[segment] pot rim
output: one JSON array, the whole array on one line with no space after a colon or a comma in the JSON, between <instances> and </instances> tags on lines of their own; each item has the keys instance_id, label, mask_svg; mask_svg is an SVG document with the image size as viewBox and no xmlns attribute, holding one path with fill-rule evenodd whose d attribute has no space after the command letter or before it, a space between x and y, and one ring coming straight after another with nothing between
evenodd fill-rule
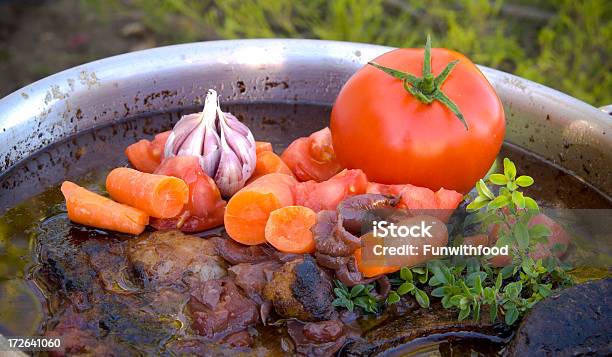
<instances>
[{"instance_id":1,"label":"pot rim","mask_svg":"<svg viewBox=\"0 0 612 357\"><path fill-rule=\"evenodd\" d=\"M113 56L77 66L42 79L20 89L0 100L0 142L10 144L0 147L0 176L39 150L79 132L120 120L122 113L100 116L95 120L79 120L79 110L99 99L111 107L119 102L108 98L114 92L134 92L139 84L144 83L159 89L169 82L172 74L221 68L221 74L237 78L250 72L267 73L273 78L278 75L289 75L294 71L320 70L319 77L330 76L322 93L307 95L303 102L331 105L340 87L349 76L368 61L394 48L363 43L302 39L246 39L200 42L166 46ZM478 66L495 88L504 105L507 122L506 141L524 148L590 184L610 199L612 193L612 118L596 108L564 93L520 77L484 66ZM154 108L126 107L128 113L132 115L154 110L167 110L177 106L161 99ZM289 93L277 98L259 93L240 98L247 101L291 101ZM184 97L197 103L192 92ZM101 112L104 108L100 105L92 112ZM544 131L551 131L542 138L538 135ZM235 86L224 91L237 92ZM528 129L530 123L534 128Z\"/></svg>"}]
</instances>

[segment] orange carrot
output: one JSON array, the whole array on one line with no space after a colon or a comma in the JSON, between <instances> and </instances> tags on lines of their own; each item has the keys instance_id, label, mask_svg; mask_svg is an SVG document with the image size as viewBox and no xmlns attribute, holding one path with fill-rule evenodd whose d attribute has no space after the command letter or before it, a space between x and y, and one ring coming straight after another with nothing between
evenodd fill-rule
<instances>
[{"instance_id":1,"label":"orange carrot","mask_svg":"<svg viewBox=\"0 0 612 357\"><path fill-rule=\"evenodd\" d=\"M278 155L271 151L261 151L263 152L257 153L257 157L255 169L250 179L249 183L260 177L270 173L280 173L289 175L293 177L293 172L289 168L282 160Z\"/></svg>"},{"instance_id":2,"label":"orange carrot","mask_svg":"<svg viewBox=\"0 0 612 357\"><path fill-rule=\"evenodd\" d=\"M315 242L313 233L311 232L311 228L316 222L316 214L312 209L302 206L286 206L271 212L265 227L265 240L281 252L299 254L315 252Z\"/></svg>"},{"instance_id":3,"label":"orange carrot","mask_svg":"<svg viewBox=\"0 0 612 357\"><path fill-rule=\"evenodd\" d=\"M229 201L226 207L224 218L225 229L231 238L240 243L248 245L254 245L266 242L265 235L265 229L270 213L276 209L294 204L294 200L292 188L296 183L295 177L278 173L273 173L261 177L257 179L237 192Z\"/></svg>"},{"instance_id":4,"label":"orange carrot","mask_svg":"<svg viewBox=\"0 0 612 357\"><path fill-rule=\"evenodd\" d=\"M400 270L401 267L397 266L387 266L383 265L377 266L365 266L361 264L362 258L361 247L354 251L354 257L359 271L363 274L364 277L373 277L386 274L389 274Z\"/></svg>"},{"instance_id":5,"label":"orange carrot","mask_svg":"<svg viewBox=\"0 0 612 357\"><path fill-rule=\"evenodd\" d=\"M138 209L118 203L108 198L92 192L69 181L64 181L61 187L61 191L65 197L68 214L69 219L74 222L93 227L138 235L143 232L149 221L149 216L144 212Z\"/></svg>"},{"instance_id":6,"label":"orange carrot","mask_svg":"<svg viewBox=\"0 0 612 357\"><path fill-rule=\"evenodd\" d=\"M106 188L111 197L117 201L139 209L156 218L172 218L179 214L183 209L189 198L189 189L186 183L182 180L175 177L145 173L129 168L116 168L109 173L106 180Z\"/></svg>"},{"instance_id":7,"label":"orange carrot","mask_svg":"<svg viewBox=\"0 0 612 357\"><path fill-rule=\"evenodd\" d=\"M269 151L273 152L272 144L268 142L258 141L255 142L256 148L256 153L258 154L262 152Z\"/></svg>"}]
</instances>

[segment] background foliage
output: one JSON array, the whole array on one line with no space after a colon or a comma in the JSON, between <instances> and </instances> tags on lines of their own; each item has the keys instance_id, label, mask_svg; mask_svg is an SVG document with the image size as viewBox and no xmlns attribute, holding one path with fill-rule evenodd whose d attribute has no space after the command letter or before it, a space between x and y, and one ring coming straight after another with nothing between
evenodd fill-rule
<instances>
[{"instance_id":1,"label":"background foliage","mask_svg":"<svg viewBox=\"0 0 612 357\"><path fill-rule=\"evenodd\" d=\"M541 1L435 0L331 0L294 1L290 0L227 0L221 1L173 0L84 0L98 11L110 15L128 11L137 12L145 26L160 37L162 43L174 43L221 38L251 38L274 37L314 38L374 43L402 47L423 46L426 32L433 34L435 45L451 48L466 54L475 62L508 71L558 89L595 105L612 104L612 66L609 59L612 49L612 2L605 0L545 0Z\"/></svg>"}]
</instances>

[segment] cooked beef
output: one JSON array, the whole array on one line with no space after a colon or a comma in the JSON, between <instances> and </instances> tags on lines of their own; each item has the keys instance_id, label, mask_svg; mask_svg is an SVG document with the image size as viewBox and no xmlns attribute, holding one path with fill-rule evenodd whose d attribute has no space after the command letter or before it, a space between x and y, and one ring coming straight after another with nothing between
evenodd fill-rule
<instances>
[{"instance_id":1,"label":"cooked beef","mask_svg":"<svg viewBox=\"0 0 612 357\"><path fill-rule=\"evenodd\" d=\"M394 207L399 201L397 197L390 196L379 194L363 194L359 195L351 196L342 201L337 207L337 211L342 218L342 223L345 229L354 234L361 235L363 224L365 224L368 217L369 211L377 209L390 208Z\"/></svg>"},{"instance_id":2,"label":"cooked beef","mask_svg":"<svg viewBox=\"0 0 612 357\"><path fill-rule=\"evenodd\" d=\"M230 334L241 331L258 322L258 312L257 305L243 294L235 284L228 278L204 281L191 289L191 297L187 305L187 310L192 322L192 327L198 334L211 339L215 339L220 337L224 337Z\"/></svg>"},{"instance_id":3,"label":"cooked beef","mask_svg":"<svg viewBox=\"0 0 612 357\"><path fill-rule=\"evenodd\" d=\"M329 342L338 339L343 333L343 325L340 321L336 320L330 320L328 321L316 322L312 322L306 323L303 327L303 333L306 338L312 341L321 342Z\"/></svg>"},{"instance_id":4,"label":"cooked beef","mask_svg":"<svg viewBox=\"0 0 612 357\"><path fill-rule=\"evenodd\" d=\"M202 281L221 278L227 275L223 260L216 255L216 250L214 241L183 234L179 231L157 231L148 235L144 235L129 242L128 254L132 269L143 282L145 286L155 286L180 282L185 275L191 275Z\"/></svg>"},{"instance_id":5,"label":"cooked beef","mask_svg":"<svg viewBox=\"0 0 612 357\"><path fill-rule=\"evenodd\" d=\"M256 263L266 261L271 259L270 257L275 250L265 245L259 245L251 246L243 245L235 241L228 237L224 236L222 237L214 237L209 240L215 244L217 254L224 258L228 262L233 265L243 263Z\"/></svg>"},{"instance_id":6,"label":"cooked beef","mask_svg":"<svg viewBox=\"0 0 612 357\"><path fill-rule=\"evenodd\" d=\"M54 298L62 298L73 299L79 310L89 309L91 305L89 299L90 292L101 289L103 285L96 271L90 265L97 255L113 258L107 251L111 245L118 242L118 236L100 231L93 231L84 227L71 225L63 213L41 222L36 232L40 248L39 258L40 264L38 268L34 273L38 284L49 290ZM119 261L124 257L119 256ZM125 266L125 263L117 265Z\"/></svg>"},{"instance_id":7,"label":"cooked beef","mask_svg":"<svg viewBox=\"0 0 612 357\"><path fill-rule=\"evenodd\" d=\"M428 309L419 309L407 314L395 318L390 316L386 319L380 319L374 327L363 335L363 339L349 343L343 351L348 356L375 356L394 348L402 348L402 352L409 353L413 342L416 348L421 347L418 338L436 336L437 341L451 340L466 337L466 332L469 332L469 337L478 341L479 348L487 349L490 344L501 344L506 341L499 337L499 333L506 333L505 327L489 323L486 319L488 311L482 312L483 321L479 322L469 320L457 321L457 311L444 309L440 304L435 303Z\"/></svg>"},{"instance_id":8,"label":"cooked beef","mask_svg":"<svg viewBox=\"0 0 612 357\"><path fill-rule=\"evenodd\" d=\"M314 235L317 252L331 256L350 256L361 244L361 240L347 231L342 224L342 218L334 211L322 211L317 214L316 224L311 229Z\"/></svg>"},{"instance_id":9,"label":"cooked beef","mask_svg":"<svg viewBox=\"0 0 612 357\"><path fill-rule=\"evenodd\" d=\"M288 332L295 344L296 353L307 356L332 356L343 346L347 338L343 325L340 321L334 320L327 321L304 323L297 321L288 321L287 326Z\"/></svg>"},{"instance_id":10,"label":"cooked beef","mask_svg":"<svg viewBox=\"0 0 612 357\"><path fill-rule=\"evenodd\" d=\"M91 295L92 307L84 311L80 311L68 305L66 309L57 314L55 321L51 321L45 336L63 336L63 346L67 349L66 353L73 354L114 355L157 354L159 346L165 341L178 332L179 328L174 319L182 309L186 301L186 297L181 297L181 293L171 294L161 291L154 294L130 295L124 295L108 292L100 292ZM157 301L151 299L158 296Z\"/></svg>"},{"instance_id":11,"label":"cooked beef","mask_svg":"<svg viewBox=\"0 0 612 357\"><path fill-rule=\"evenodd\" d=\"M233 333L225 337L222 342L227 345L231 347L247 347L253 345L253 339L251 335L246 331L238 331L240 332Z\"/></svg>"},{"instance_id":12,"label":"cooked beef","mask_svg":"<svg viewBox=\"0 0 612 357\"><path fill-rule=\"evenodd\" d=\"M318 264L323 267L330 269L336 270L341 268L341 267L346 265L351 257L347 256L336 257L321 253L317 251L314 255Z\"/></svg>"},{"instance_id":13,"label":"cooked beef","mask_svg":"<svg viewBox=\"0 0 612 357\"><path fill-rule=\"evenodd\" d=\"M303 256L302 254L286 253L278 251L275 251L273 255L274 258L281 262L288 262L293 260L302 258Z\"/></svg>"},{"instance_id":14,"label":"cooked beef","mask_svg":"<svg viewBox=\"0 0 612 357\"><path fill-rule=\"evenodd\" d=\"M326 273L319 268L311 256L306 255L302 258L291 261L284 264L281 270L274 273L271 281L267 283L264 289L264 297L272 303L277 313L281 316L289 318L293 317L305 321L317 321L330 319L335 313L332 303L332 285Z\"/></svg>"},{"instance_id":15,"label":"cooked beef","mask_svg":"<svg viewBox=\"0 0 612 357\"><path fill-rule=\"evenodd\" d=\"M385 275L381 275L376 281L378 285L377 292L379 300L383 300L386 299L391 290L391 284L389 278Z\"/></svg>"},{"instance_id":16,"label":"cooked beef","mask_svg":"<svg viewBox=\"0 0 612 357\"><path fill-rule=\"evenodd\" d=\"M522 322L507 350L507 356L575 356L579 355L596 356L612 356L612 279L608 278L579 285L559 292L538 303Z\"/></svg>"},{"instance_id":17,"label":"cooked beef","mask_svg":"<svg viewBox=\"0 0 612 357\"><path fill-rule=\"evenodd\" d=\"M273 272L278 270L282 267L282 263L276 260L253 264L243 263L235 265L228 269L229 274L237 286L239 286L247 295L250 298L259 304L264 303L262 296L263 289L266 283L272 279Z\"/></svg>"},{"instance_id":18,"label":"cooked beef","mask_svg":"<svg viewBox=\"0 0 612 357\"><path fill-rule=\"evenodd\" d=\"M62 319L50 330L44 334L48 337L61 337L64 343L59 351L53 351L50 355L62 356L68 354L110 354L109 347L99 343L95 333L90 328L87 321L84 316L76 312L70 307L63 313Z\"/></svg>"}]
</instances>

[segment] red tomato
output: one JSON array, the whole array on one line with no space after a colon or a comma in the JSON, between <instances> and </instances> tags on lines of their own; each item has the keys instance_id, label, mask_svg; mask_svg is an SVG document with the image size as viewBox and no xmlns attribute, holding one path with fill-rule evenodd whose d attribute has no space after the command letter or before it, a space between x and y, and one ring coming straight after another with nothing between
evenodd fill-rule
<instances>
[{"instance_id":1,"label":"red tomato","mask_svg":"<svg viewBox=\"0 0 612 357\"><path fill-rule=\"evenodd\" d=\"M294 193L296 205L305 206L312 209L317 212L323 210L335 210L339 203L345 198L352 195L362 194L366 192L367 186L367 178L361 170L344 170L326 181L322 182L310 181L297 183L294 187Z\"/></svg>"},{"instance_id":2,"label":"red tomato","mask_svg":"<svg viewBox=\"0 0 612 357\"><path fill-rule=\"evenodd\" d=\"M388 184L411 184L436 190L442 187L464 193L470 190L478 179L482 178L491 166L502 144L505 132L505 119L502 105L493 88L476 66L466 57L449 49L435 48L431 50L431 72L421 71L424 62L424 49L397 49L384 54L374 60L377 64L403 72L400 78L406 78L406 73L419 77L425 72L430 74L424 77L433 87L415 82L415 86L372 65L367 65L355 73L342 88L333 107L330 126L332 134L334 150L339 162L346 167L362 169L372 181ZM439 75L448 64L456 60L460 61L438 88L431 80L433 75ZM457 115L438 99L443 93L456 104L467 125L467 129ZM415 91L421 97L434 98L428 105L407 90Z\"/></svg>"},{"instance_id":3,"label":"red tomato","mask_svg":"<svg viewBox=\"0 0 612 357\"><path fill-rule=\"evenodd\" d=\"M343 167L337 162L332 144L331 133L327 127L312 134L308 137L301 137L292 142L288 148L282 153L281 158L292 171L298 180L303 181L313 180L319 182L327 180L337 173L341 171Z\"/></svg>"},{"instance_id":4,"label":"red tomato","mask_svg":"<svg viewBox=\"0 0 612 357\"><path fill-rule=\"evenodd\" d=\"M426 214L433 215L446 223L463 198L463 195L453 190L447 190L442 188L435 192L429 189L408 184L404 185L387 185L375 183L369 183L367 189L367 193L373 193L395 195L400 195L400 201L396 208L405 208L411 211L416 211L416 214Z\"/></svg>"},{"instance_id":5,"label":"red tomato","mask_svg":"<svg viewBox=\"0 0 612 357\"><path fill-rule=\"evenodd\" d=\"M226 202L222 200L221 195L213 179L206 175L199 164L198 158L193 156L178 156L165 159L155 172L157 174L167 175L180 178L188 184L190 194L189 201L185 207L184 211L176 217L169 219L152 219L151 225L157 229L162 230L179 228L183 232L197 232L216 227L222 225Z\"/></svg>"},{"instance_id":6,"label":"red tomato","mask_svg":"<svg viewBox=\"0 0 612 357\"><path fill-rule=\"evenodd\" d=\"M125 150L125 154L128 158L129 161L134 168L140 171L148 173L153 173L160 164L163 157L165 144L171 131L168 131L157 134L154 139L151 141L144 139L141 140L136 143L129 145Z\"/></svg>"},{"instance_id":7,"label":"red tomato","mask_svg":"<svg viewBox=\"0 0 612 357\"><path fill-rule=\"evenodd\" d=\"M535 225L541 224L545 226L551 231L551 235L547 239L547 243L538 243L533 251L528 254L534 260L544 259L551 256L562 257L571 243L572 238L561 224L543 214L538 214L530 219L528 226L531 228ZM489 260L492 266L501 267L506 266L512 263L512 259L509 255L499 255L494 256ZM493 226L489 233L488 239L492 246L498 241L500 230L504 229L499 224ZM559 249L554 249L556 245Z\"/></svg>"}]
</instances>

